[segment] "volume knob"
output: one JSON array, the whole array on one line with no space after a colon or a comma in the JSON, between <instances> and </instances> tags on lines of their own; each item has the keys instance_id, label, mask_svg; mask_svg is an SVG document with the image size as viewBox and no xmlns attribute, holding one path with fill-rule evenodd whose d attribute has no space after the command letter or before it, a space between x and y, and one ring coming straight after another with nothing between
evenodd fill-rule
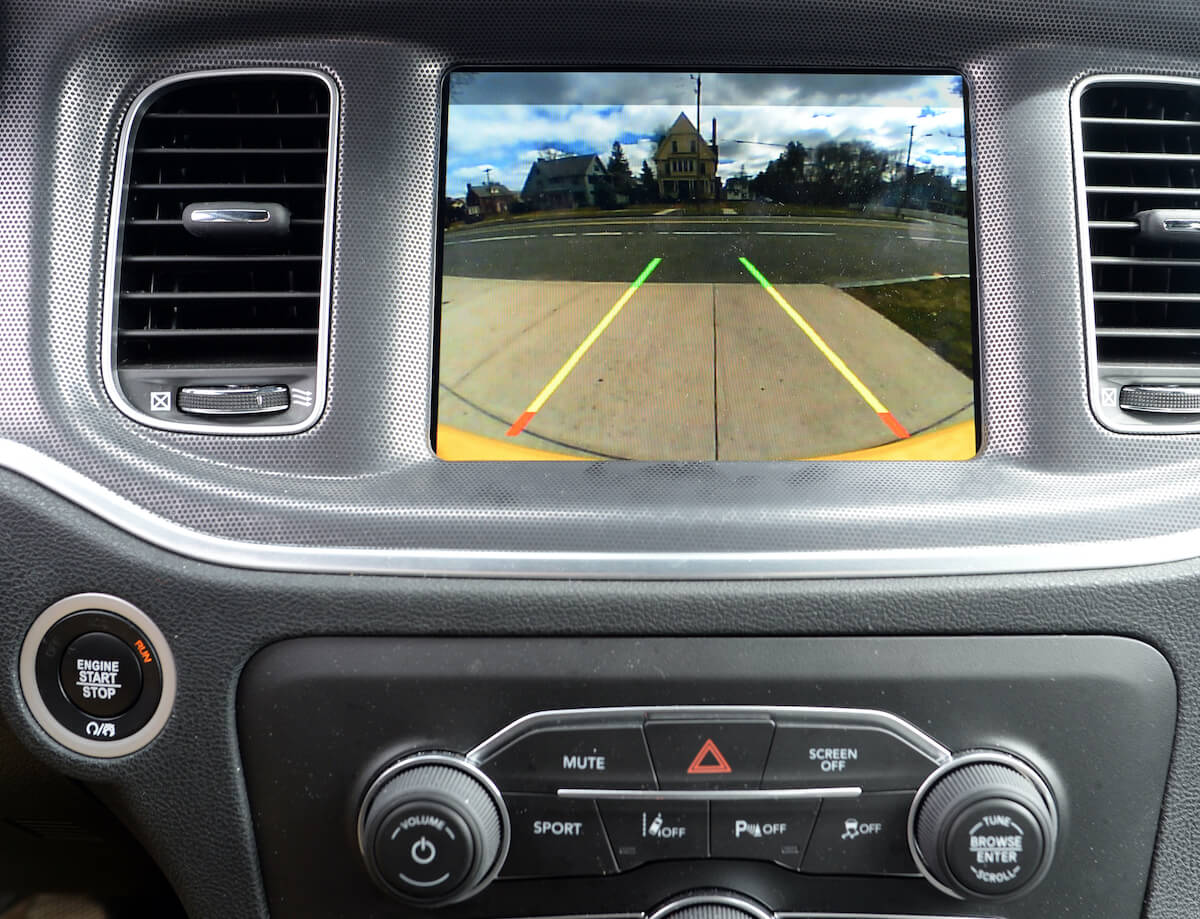
<instances>
[{"instance_id":1,"label":"volume knob","mask_svg":"<svg viewBox=\"0 0 1200 919\"><path fill-rule=\"evenodd\" d=\"M371 877L387 892L406 901L432 906L461 901L480 891L497 873L506 845L505 812L494 784L470 765L451 756L425 755L403 760L384 773L371 787L360 810L359 833L360 848Z\"/></svg>"},{"instance_id":2,"label":"volume knob","mask_svg":"<svg viewBox=\"0 0 1200 919\"><path fill-rule=\"evenodd\" d=\"M915 854L933 881L955 895L996 900L1024 894L1044 877L1053 854L1057 829L1053 798L1040 778L1022 763L1004 755L977 754L947 768L928 783L914 806L912 825Z\"/></svg>"}]
</instances>

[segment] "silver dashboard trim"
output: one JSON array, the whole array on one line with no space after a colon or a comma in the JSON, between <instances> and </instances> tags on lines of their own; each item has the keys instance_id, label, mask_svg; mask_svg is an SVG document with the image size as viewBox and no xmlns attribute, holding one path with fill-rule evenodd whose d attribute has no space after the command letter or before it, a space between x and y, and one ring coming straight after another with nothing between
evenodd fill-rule
<instances>
[{"instance_id":1,"label":"silver dashboard trim","mask_svg":"<svg viewBox=\"0 0 1200 919\"><path fill-rule=\"evenodd\" d=\"M707 905L728 906L745 913L752 919L775 919L774 914L763 906L743 895L722 891L715 891L710 893L703 893L687 895L669 901L647 915L647 919L665 919L692 906Z\"/></svg>"},{"instance_id":2,"label":"silver dashboard trim","mask_svg":"<svg viewBox=\"0 0 1200 919\"><path fill-rule=\"evenodd\" d=\"M292 573L543 579L672 580L748 580L978 575L1121 568L1191 560L1200 556L1200 529L1151 537L1091 542L878 550L711 553L528 552L495 550L377 549L269 544L224 538L185 527L152 512L30 446L0 438L0 467L21 475L135 537L164 550L207 563L241 569Z\"/></svg>"},{"instance_id":3,"label":"silver dashboard trim","mask_svg":"<svg viewBox=\"0 0 1200 919\"><path fill-rule=\"evenodd\" d=\"M741 801L768 800L766 801L845 798L861 797L862 789L856 786L840 787L793 789L724 789L700 790L663 790L641 789L630 790L612 789L559 789L556 794L560 798L594 800L624 800Z\"/></svg>"},{"instance_id":4,"label":"silver dashboard trim","mask_svg":"<svg viewBox=\"0 0 1200 919\"><path fill-rule=\"evenodd\" d=\"M863 912L788 912L775 913L775 919L984 919L984 917L972 917L957 915L903 914Z\"/></svg>"},{"instance_id":5,"label":"silver dashboard trim","mask_svg":"<svg viewBox=\"0 0 1200 919\"><path fill-rule=\"evenodd\" d=\"M247 67L181 73L152 83L136 96L125 115L116 155L106 249L101 328L101 371L105 390L114 404L123 414L142 425L168 431L218 435L263 436L298 433L313 427L323 414L327 396L334 246L334 235L340 123L340 94L338 85L328 73L311 68ZM313 405L304 420L285 424L261 424L254 427L186 422L158 418L141 411L130 403L120 387L113 362L114 332L120 269L118 257L126 207L126 186L129 169L129 147L147 104L164 89L178 83L204 79L265 75L305 76L319 79L327 88L330 95L324 224L322 228L322 252L317 351Z\"/></svg>"},{"instance_id":6,"label":"silver dashboard trim","mask_svg":"<svg viewBox=\"0 0 1200 919\"><path fill-rule=\"evenodd\" d=\"M580 728L595 724L609 726L641 726L646 723L659 723L689 719L778 719L790 724L863 728L883 731L906 744L931 761L931 766L940 766L952 760L952 752L930 736L899 716L883 710L806 706L680 705L676 706L625 706L546 710L528 714L513 721L479 744L466 755L470 761L479 764L491 758L518 738L543 728ZM647 796L660 797L665 793L656 790Z\"/></svg>"}]
</instances>

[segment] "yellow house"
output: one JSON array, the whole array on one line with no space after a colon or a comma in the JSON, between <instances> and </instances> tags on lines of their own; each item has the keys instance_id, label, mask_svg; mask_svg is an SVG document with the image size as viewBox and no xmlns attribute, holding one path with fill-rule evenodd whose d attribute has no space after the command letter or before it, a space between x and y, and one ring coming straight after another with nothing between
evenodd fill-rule
<instances>
[{"instance_id":1,"label":"yellow house","mask_svg":"<svg viewBox=\"0 0 1200 919\"><path fill-rule=\"evenodd\" d=\"M711 200L718 197L720 186L717 171L716 127L714 119L712 143L706 142L694 125L682 111L661 142L654 157L660 198L671 200Z\"/></svg>"}]
</instances>

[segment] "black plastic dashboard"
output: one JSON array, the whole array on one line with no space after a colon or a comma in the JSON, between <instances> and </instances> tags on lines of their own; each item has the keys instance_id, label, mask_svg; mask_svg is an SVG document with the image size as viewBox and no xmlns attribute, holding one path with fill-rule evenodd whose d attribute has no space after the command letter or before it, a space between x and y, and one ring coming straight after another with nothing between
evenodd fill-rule
<instances>
[{"instance_id":1,"label":"black plastic dashboard","mask_svg":"<svg viewBox=\"0 0 1200 919\"><path fill-rule=\"evenodd\" d=\"M0 579L4 592L0 653L10 664L0 700L15 789L51 778L84 783L155 861L191 916L337 915L279 892L275 812L261 805L289 772L335 821L336 860L355 861L352 819L366 783L389 757L451 742L458 752L532 710L605 704L879 707L954 741L953 750L998 745L1056 765L1060 752L1029 739L1056 722L1028 702L1002 731L950 689L923 695L915 687L936 661L916 656L875 705L863 680L831 693L814 668L758 682L732 636L786 637L802 660L823 636L1126 636L1162 653L1178 691L1175 723L1158 708L1144 763L1171 755L1148 883L1146 859L1162 782L1125 761L1085 780L1091 799L1145 794L1139 861L1089 914L1164 919L1194 915L1200 896L1192 827L1199 762L1196 599L1200 591L1200 435L1116 434L1097 422L1090 406L1070 93L1083 77L1100 74L1196 75L1200 12L1184 3L862 3L648 5L440 4L195 3L8 3L0 14L0 177L6 201L0 221ZM983 437L979 457L964 463L713 463L446 464L429 449L443 77L452 66L962 72L969 88ZM148 429L121 412L105 390L101 359L111 206L120 189L120 133L137 95L161 80L185 73L266 68L326 74L337 96L326 407L311 430L277 437L226 437ZM478 667L451 687L467 695L504 636L528 639L527 658L559 662L599 636L621 639L693 640L703 655L737 660L715 689L660 691L669 679L590 694L561 682L543 695L535 683L483 724L388 728L378 722L346 747L316 709L307 741L345 773L329 785L295 751L265 757L254 744L277 729L280 709L253 717L242 677L293 639L378 637L403 667L403 638L469 636ZM39 724L22 688L21 649L35 618L75 594L113 594L145 613L170 653L174 694L146 746L108 759L65 747ZM755 868L752 894L778 913L844 912L835 889L795 887ZM604 887L605 913L642 915L669 895L712 885L699 868L673 876L660 866L627 904ZM982 908L897 888L896 901L914 915L1022 916L1020 901ZM1113 706L1081 693L1074 716L1089 750L1127 733ZM583 912L589 897L573 890L557 903L501 896L492 917ZM375 711L398 684L379 671L348 711ZM49 793L8 797L8 822L49 806ZM381 916L405 909L377 898L369 908ZM1067 887L1055 912L1085 903ZM374 890L358 862L352 888ZM745 880L729 869L717 887Z\"/></svg>"}]
</instances>

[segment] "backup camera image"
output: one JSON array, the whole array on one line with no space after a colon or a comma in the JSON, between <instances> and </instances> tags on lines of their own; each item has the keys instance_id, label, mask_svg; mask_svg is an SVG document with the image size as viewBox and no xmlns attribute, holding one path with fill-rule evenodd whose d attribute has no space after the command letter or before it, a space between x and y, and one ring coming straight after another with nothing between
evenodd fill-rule
<instances>
[{"instance_id":1,"label":"backup camera image","mask_svg":"<svg viewBox=\"0 0 1200 919\"><path fill-rule=\"evenodd\" d=\"M967 459L976 452L968 155L962 77L873 74L455 72L449 79L445 132L435 449L447 460L623 459L681 461L750 461L805 459Z\"/></svg>"}]
</instances>

